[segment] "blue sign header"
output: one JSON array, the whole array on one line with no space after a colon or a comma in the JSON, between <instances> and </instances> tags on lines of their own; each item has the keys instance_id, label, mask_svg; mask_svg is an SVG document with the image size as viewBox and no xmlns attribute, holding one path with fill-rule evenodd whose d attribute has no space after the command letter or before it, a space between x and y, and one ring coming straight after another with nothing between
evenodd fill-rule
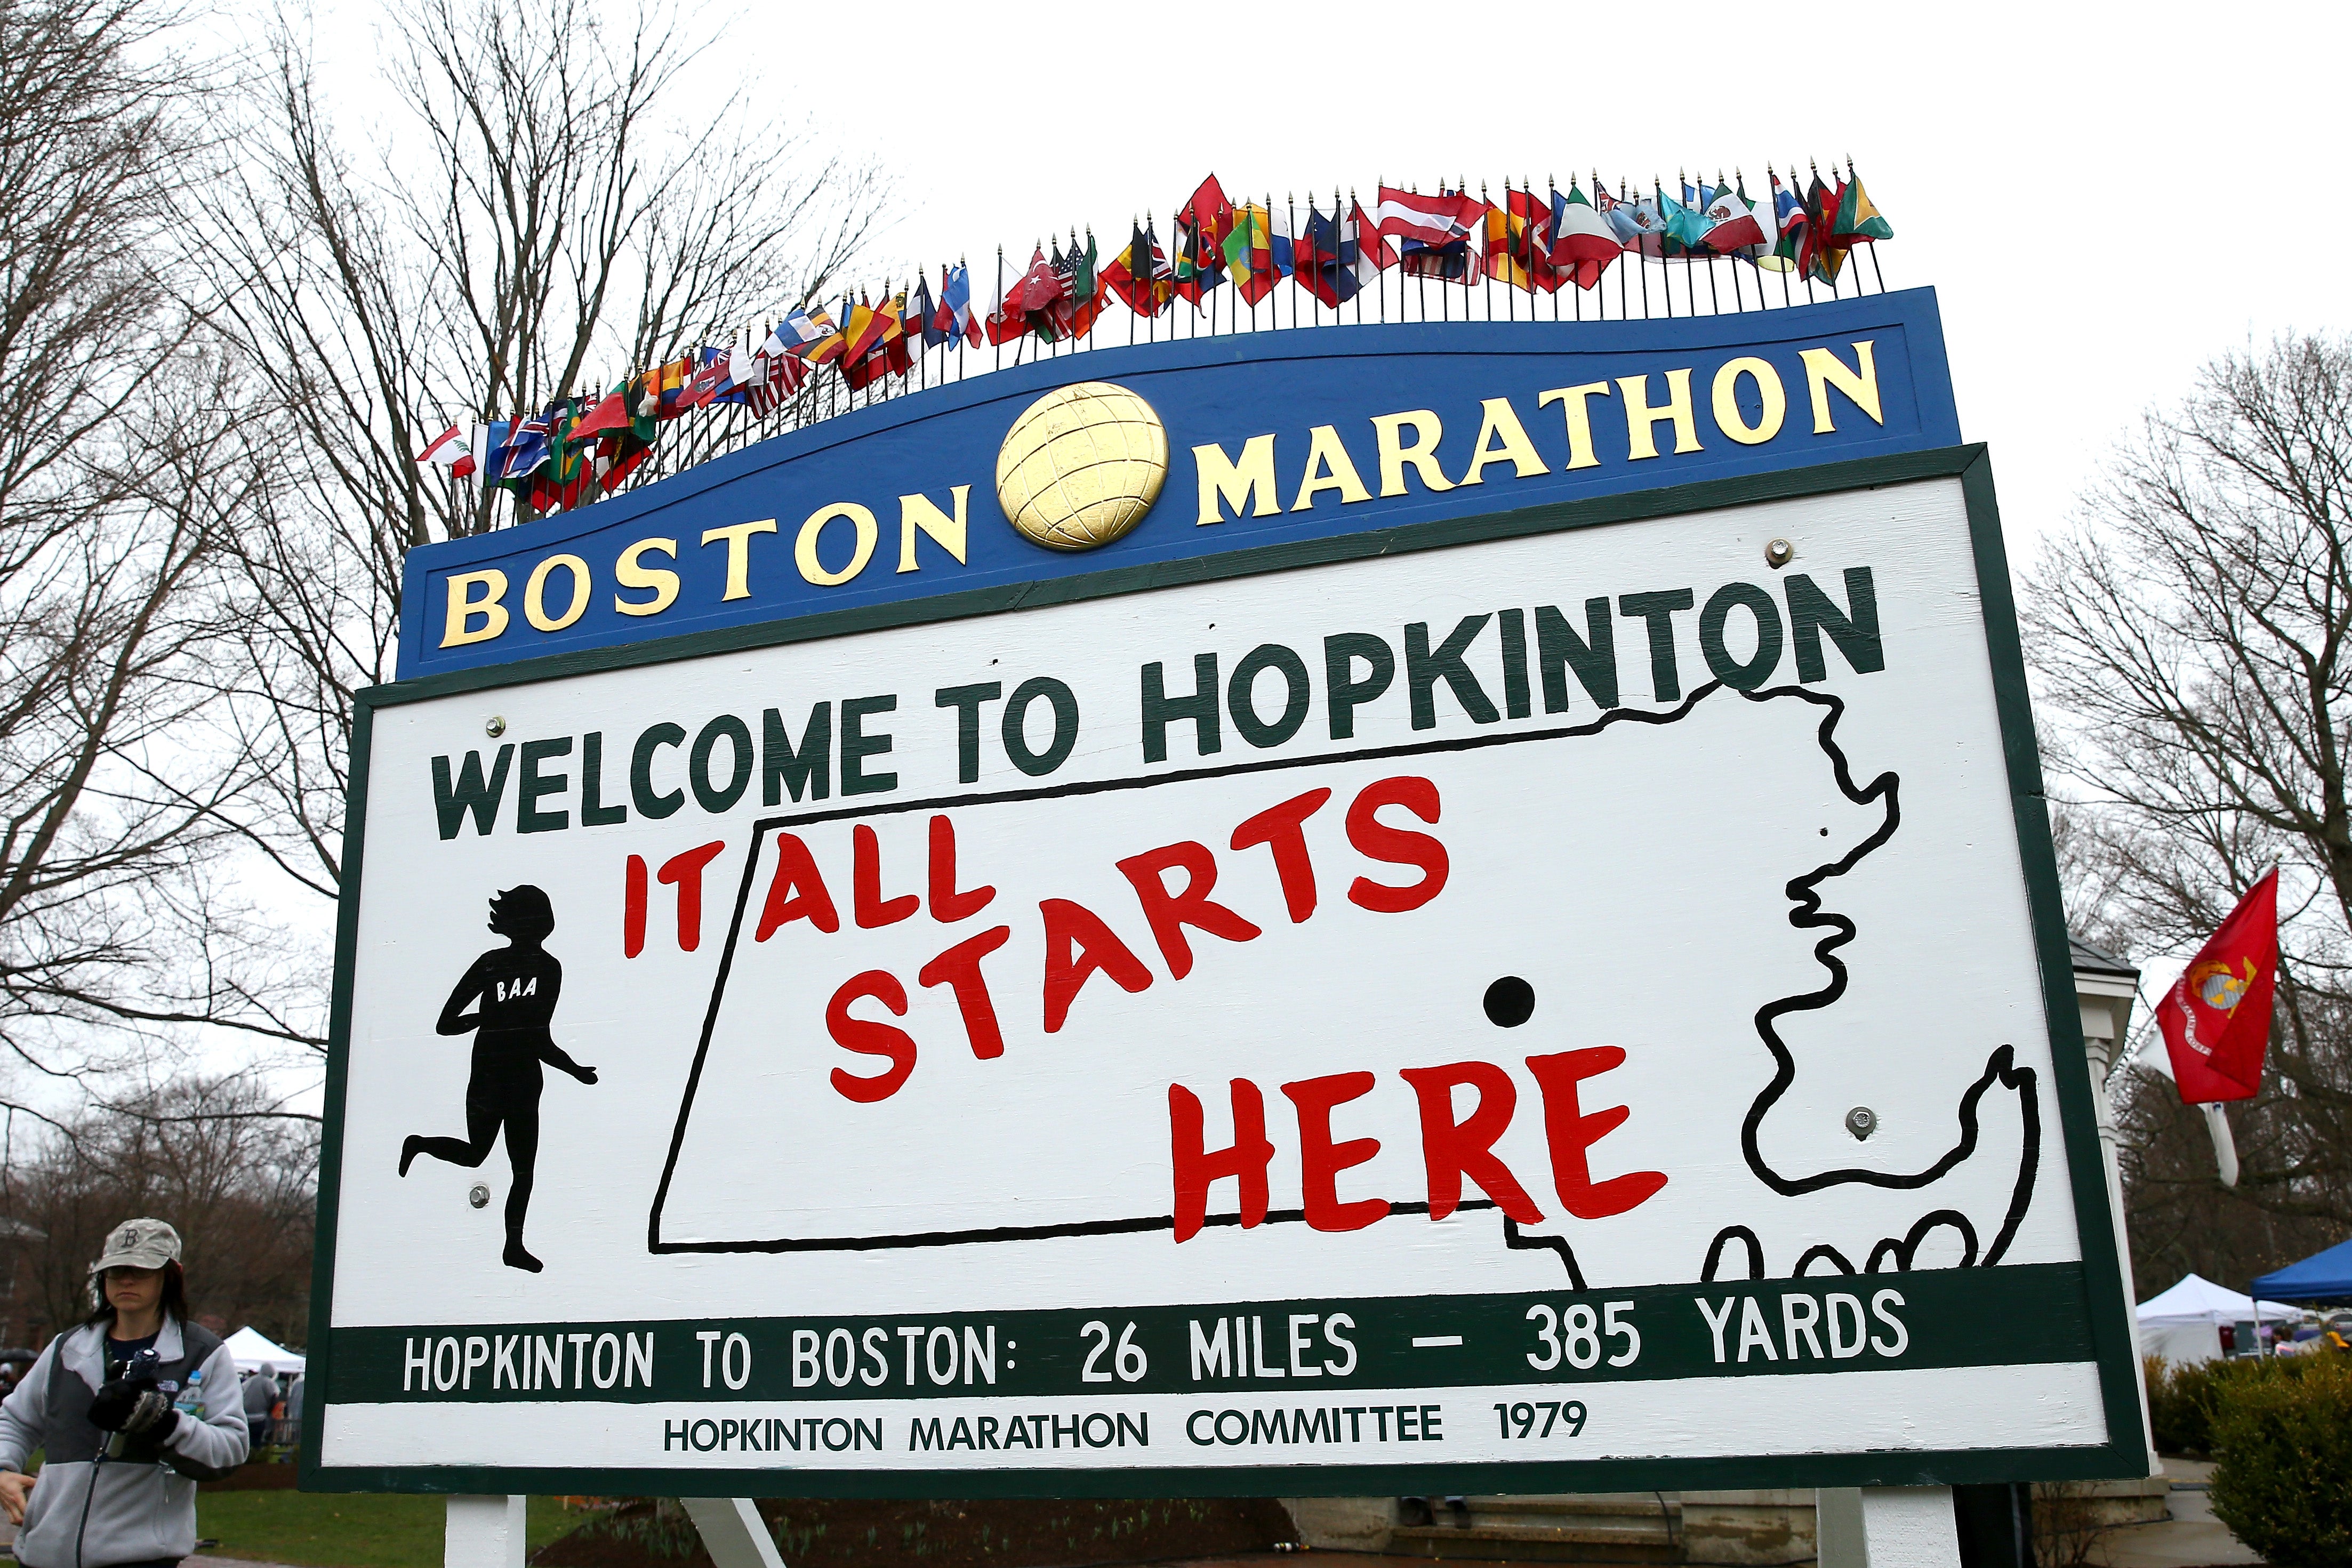
<instances>
[{"instance_id":1,"label":"blue sign header","mask_svg":"<svg viewBox=\"0 0 2352 1568\"><path fill-rule=\"evenodd\" d=\"M1918 289L1766 312L1665 321L1391 324L1220 336L1069 354L891 400L781 435L574 513L413 550L406 559L398 669L403 679L843 610L1700 481L1956 444L1960 438L1933 290ZM1138 396L1165 433L1165 482L1133 531L1089 550L1052 549L1016 531L999 501L998 458L1022 413L1056 387L1108 382Z\"/></svg>"}]
</instances>

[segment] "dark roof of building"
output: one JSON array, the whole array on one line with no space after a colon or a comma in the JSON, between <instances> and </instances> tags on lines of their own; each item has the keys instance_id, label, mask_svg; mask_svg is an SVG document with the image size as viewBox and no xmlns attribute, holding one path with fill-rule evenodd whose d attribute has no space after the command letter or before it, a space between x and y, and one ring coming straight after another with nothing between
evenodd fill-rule
<instances>
[{"instance_id":1,"label":"dark roof of building","mask_svg":"<svg viewBox=\"0 0 2352 1568\"><path fill-rule=\"evenodd\" d=\"M2069 936L2073 967L2079 973L2101 974L2137 982L2139 975L2138 968L2126 961L2091 945L2078 936Z\"/></svg>"}]
</instances>

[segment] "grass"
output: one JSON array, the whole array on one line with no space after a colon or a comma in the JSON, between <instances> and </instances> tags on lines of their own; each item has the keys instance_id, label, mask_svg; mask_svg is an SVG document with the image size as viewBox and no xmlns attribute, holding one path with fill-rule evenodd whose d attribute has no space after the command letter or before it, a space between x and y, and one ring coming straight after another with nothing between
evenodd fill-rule
<instances>
[{"instance_id":1,"label":"grass","mask_svg":"<svg viewBox=\"0 0 2352 1568\"><path fill-rule=\"evenodd\" d=\"M445 1561L445 1500L440 1496L347 1493L307 1494L292 1490L198 1490L198 1536L219 1541L220 1545L203 1549L207 1554L317 1568L436 1568ZM566 1513L554 1499L533 1497L527 1506L527 1547L533 1552L568 1531L583 1516Z\"/></svg>"}]
</instances>

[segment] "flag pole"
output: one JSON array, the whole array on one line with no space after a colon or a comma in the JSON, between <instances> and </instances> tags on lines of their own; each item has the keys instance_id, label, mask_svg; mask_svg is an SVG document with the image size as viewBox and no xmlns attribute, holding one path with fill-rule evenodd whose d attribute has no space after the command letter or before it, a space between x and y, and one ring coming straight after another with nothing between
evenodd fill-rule
<instances>
[{"instance_id":1,"label":"flag pole","mask_svg":"<svg viewBox=\"0 0 2352 1568\"><path fill-rule=\"evenodd\" d=\"M1333 230L1335 235L1344 232L1339 214L1341 201L1340 188L1335 185L1334 190L1335 214ZM1360 278L1352 298L1356 306L1355 318L1360 326L1362 315ZM1364 237L1359 225L1358 243L1358 264L1361 263L1365 254L1363 248ZM1349 197L1349 221L1353 221L1354 210L1357 205L1351 191ZM1339 308L1334 307L1335 322L1345 324ZM1374 267L1376 281L1380 271L1375 262Z\"/></svg>"},{"instance_id":2,"label":"flag pole","mask_svg":"<svg viewBox=\"0 0 2352 1568\"><path fill-rule=\"evenodd\" d=\"M1617 267L1619 281L1621 320L1627 319L1630 313L1627 276L1628 268L1622 265ZM1598 210L1598 198L1602 189L1597 167L1592 172L1596 188L1596 210ZM1622 263L1626 257L1621 240L1617 260ZM1601 318L1605 320L1605 298L1601 306ZM1614 224L1611 223L1612 234L1614 238Z\"/></svg>"},{"instance_id":3,"label":"flag pole","mask_svg":"<svg viewBox=\"0 0 2352 1568\"><path fill-rule=\"evenodd\" d=\"M1426 273L1418 264L1412 274L1415 287L1412 292L1413 305L1419 321L1426 322ZM1398 246L1401 269L1406 253L1405 246L1409 244L1419 244L1401 235ZM1401 270L1400 282L1400 319L1405 314L1403 302L1404 291L1402 286L1405 274ZM1418 194L1417 186L1409 187L1410 193Z\"/></svg>"},{"instance_id":4,"label":"flag pole","mask_svg":"<svg viewBox=\"0 0 2352 1568\"><path fill-rule=\"evenodd\" d=\"M1291 256L1292 314L1294 329L1301 324L1298 319L1298 296L1301 291L1307 293L1309 303L1309 325L1319 325L1321 304L1300 282L1298 275L1300 239L1297 226L1295 192L1286 191L1286 201L1291 229ZM1310 214L1315 209L1315 193L1310 186L1309 198Z\"/></svg>"},{"instance_id":5,"label":"flag pole","mask_svg":"<svg viewBox=\"0 0 2352 1568\"><path fill-rule=\"evenodd\" d=\"M1494 277L1491 263L1492 234L1490 213L1492 206L1486 183L1482 179L1481 187L1482 211L1479 221L1479 235L1480 252L1478 263L1483 277L1481 300L1486 319L1491 322ZM1510 303L1507 292L1507 310ZM1463 181L1466 191L1466 174Z\"/></svg>"},{"instance_id":6,"label":"flag pole","mask_svg":"<svg viewBox=\"0 0 2352 1568\"><path fill-rule=\"evenodd\" d=\"M1272 249L1272 200L1270 187L1264 197L1264 237L1266 242L1270 275L1275 266ZM1272 330L1277 325L1278 298L1275 288L1276 279L1270 276L1266 287L1265 301L1269 318L1267 329ZM1251 330L1257 331L1255 303L1251 306ZM1255 252L1251 252L1253 276Z\"/></svg>"},{"instance_id":7,"label":"flag pole","mask_svg":"<svg viewBox=\"0 0 2352 1568\"><path fill-rule=\"evenodd\" d=\"M1202 238L1200 209L1196 194L1194 208L1195 214L1189 241L1193 258L1195 298L1192 301L1196 308L1189 336L1196 338L1202 334L1204 316L1211 333L1214 330L1214 295L1204 284L1202 265Z\"/></svg>"},{"instance_id":8,"label":"flag pole","mask_svg":"<svg viewBox=\"0 0 2352 1568\"><path fill-rule=\"evenodd\" d=\"M1528 298L1531 322L1539 319L1541 283L1539 265L1549 263L1548 246L1538 256L1538 240L1549 225L1548 216L1540 222L1537 219L1531 176L1519 193L1522 202L1520 243L1525 252L1524 264L1528 279L1526 292ZM1510 193L1507 183L1507 206Z\"/></svg>"},{"instance_id":9,"label":"flag pole","mask_svg":"<svg viewBox=\"0 0 2352 1568\"><path fill-rule=\"evenodd\" d=\"M1519 193L1522 199L1522 239L1519 243L1525 251L1524 264L1528 280L1525 292L1529 299L1530 322L1539 319L1541 282L1538 269L1538 240L1547 224L1539 224L1535 216L1534 187L1531 176ZM1507 208L1510 191L1507 180L1506 190ZM1548 247L1542 261L1549 261Z\"/></svg>"},{"instance_id":10,"label":"flag pole","mask_svg":"<svg viewBox=\"0 0 2352 1568\"><path fill-rule=\"evenodd\" d=\"M1553 201L1557 194L1556 173L1547 172L1547 232L1551 243L1547 245L1547 262L1550 260L1550 252L1558 238L1556 233L1552 233L1553 221L1549 215L1557 210ZM1559 281L1556 266L1554 269L1555 284L1552 292L1555 323L1560 319L1559 302ZM1580 298L1571 301L1577 308L1577 317L1580 319Z\"/></svg>"},{"instance_id":11,"label":"flag pole","mask_svg":"<svg viewBox=\"0 0 2352 1568\"><path fill-rule=\"evenodd\" d=\"M1511 286L1528 298L1530 322L1539 319L1541 282L1539 267L1548 257L1538 257L1538 240L1542 226L1535 217L1534 186L1531 176L1516 193L1521 203L1519 213L1513 214L1510 205L1515 193L1508 179L1505 179L1505 231L1515 266L1523 275L1523 281ZM1516 300L1507 296L1512 319L1516 319ZM1514 236L1510 225L1515 215L1520 226Z\"/></svg>"},{"instance_id":12,"label":"flag pole","mask_svg":"<svg viewBox=\"0 0 2352 1568\"><path fill-rule=\"evenodd\" d=\"M1709 245L1706 254L1710 297L1710 314L1720 315L1719 292L1715 266L1719 254ZM1709 203L1702 205L1702 217L1704 217L1706 207L1713 204ZM1721 176L1718 172L1718 183Z\"/></svg>"},{"instance_id":13,"label":"flag pole","mask_svg":"<svg viewBox=\"0 0 2352 1568\"><path fill-rule=\"evenodd\" d=\"M1452 281L1441 273L1438 280L1440 284L1441 322L1450 321L1450 296L1444 292L1444 285ZM1467 318L1467 281L1465 267L1465 275L1463 280L1465 287L1465 321ZM1447 193L1441 181L1439 186L1439 193L1443 195ZM1458 189L1454 193L1458 195L1462 193Z\"/></svg>"},{"instance_id":14,"label":"flag pole","mask_svg":"<svg viewBox=\"0 0 2352 1568\"><path fill-rule=\"evenodd\" d=\"M1747 209L1747 214L1752 217L1753 206L1746 202L1744 194L1744 173L1735 165L1734 184L1727 187ZM1735 297L1735 308L1738 313L1745 313L1744 291L1740 287L1740 275L1738 269L1738 255L1734 252L1732 275ZM1759 278L1759 310L1760 305L1761 286ZM1722 178L1718 169L1718 182Z\"/></svg>"},{"instance_id":15,"label":"flag pole","mask_svg":"<svg viewBox=\"0 0 2352 1568\"><path fill-rule=\"evenodd\" d=\"M1641 292L1643 303L1643 319L1649 319L1650 310L1647 290L1646 255L1639 248L1639 241L1630 253L1637 270L1641 284ZM1621 201L1624 200L1624 193L1627 188L1621 179Z\"/></svg>"},{"instance_id":16,"label":"flag pole","mask_svg":"<svg viewBox=\"0 0 2352 1568\"><path fill-rule=\"evenodd\" d=\"M1707 249L1706 256L1710 291L1710 314L1720 315L1719 296L1716 274L1714 268L1717 254L1710 245ZM1702 217L1704 217L1706 207L1713 204L1706 203L1702 204ZM1696 314L1696 303L1694 298L1693 309ZM1718 172L1718 183L1721 175Z\"/></svg>"},{"instance_id":17,"label":"flag pole","mask_svg":"<svg viewBox=\"0 0 2352 1568\"><path fill-rule=\"evenodd\" d=\"M1372 254L1376 289L1375 321L1384 320L1384 270L1378 266L1376 251ZM1351 187L1349 193L1349 217L1351 221L1360 215L1360 202ZM1357 325L1362 324L1361 289L1360 286L1355 298ZM1359 223L1358 243L1360 262L1363 258L1366 237ZM1338 189L1335 185L1335 207L1339 200Z\"/></svg>"},{"instance_id":18,"label":"flag pole","mask_svg":"<svg viewBox=\"0 0 2352 1568\"><path fill-rule=\"evenodd\" d=\"M1738 257L1731 261L1731 313L1741 316L1748 312L1748 305L1740 297L1740 267ZM1720 253L1711 245L1707 248L1707 298L1713 299L1717 315L1724 314L1724 302L1715 289L1715 259ZM1721 166L1715 169L1715 197L1720 201L1732 188L1725 183ZM1708 208L1716 203L1707 203Z\"/></svg>"},{"instance_id":19,"label":"flag pole","mask_svg":"<svg viewBox=\"0 0 2352 1568\"><path fill-rule=\"evenodd\" d=\"M1462 281L1465 287L1465 322L1470 319L1470 290L1472 284L1467 275L1473 263L1468 237L1465 235L1465 275ZM1481 301L1487 319L1491 319L1491 278L1485 281L1486 298ZM1459 176L1457 193L1466 197L1467 182L1466 172ZM1479 241L1483 247L1486 220L1483 211L1479 222ZM1483 275L1484 258L1482 254L1475 260ZM1482 208L1486 205L1482 181Z\"/></svg>"},{"instance_id":20,"label":"flag pole","mask_svg":"<svg viewBox=\"0 0 2352 1568\"><path fill-rule=\"evenodd\" d=\"M1270 187L1264 196L1264 231L1262 236L1266 242L1270 275L1274 266L1272 248L1272 201ZM1275 279L1269 276L1265 298L1269 318L1267 330L1273 329L1278 310L1278 300L1274 286ZM1251 307L1252 331L1257 331L1256 305ZM1251 252L1253 277L1255 272L1255 249Z\"/></svg>"},{"instance_id":21,"label":"flag pole","mask_svg":"<svg viewBox=\"0 0 2352 1568\"><path fill-rule=\"evenodd\" d=\"M1668 319L1673 319L1671 279L1673 271L1668 264L1673 257L1664 249L1672 237L1664 223L1664 211L1665 201L1664 194L1662 176L1654 172L1654 203L1659 214L1662 276L1662 292ZM1688 249L1685 247L1686 298L1691 301L1692 310L1688 313L1695 316L1695 284L1690 274Z\"/></svg>"},{"instance_id":22,"label":"flag pole","mask_svg":"<svg viewBox=\"0 0 2352 1568\"><path fill-rule=\"evenodd\" d=\"M2215 1151L2219 1178L2223 1187L2233 1188L2238 1185L2240 1166L2232 1134L2222 1105L2217 1103L2207 1103L2200 1105Z\"/></svg>"},{"instance_id":23,"label":"flag pole","mask_svg":"<svg viewBox=\"0 0 2352 1568\"><path fill-rule=\"evenodd\" d=\"M1811 243L1811 247L1817 256L1821 253L1822 235L1815 233L1814 214L1810 204L1810 190L1807 195L1808 236ZM1804 278L1807 287L1809 304L1816 302L1813 268L1804 268ZM1812 175L1814 183L1818 184L1818 162L1809 159L1809 169ZM1834 298L1834 283L1832 288Z\"/></svg>"},{"instance_id":24,"label":"flag pole","mask_svg":"<svg viewBox=\"0 0 2352 1568\"><path fill-rule=\"evenodd\" d=\"M1506 238L1512 246L1513 260L1526 274L1525 292L1529 301L1531 321L1536 319L1538 308L1537 292L1538 286L1535 268L1534 227L1527 214L1532 209L1532 181L1519 193L1524 196L1520 238L1513 239L1509 232L1510 204L1513 190L1507 177L1503 183L1505 191ZM1516 320L1516 300L1507 294L1509 319Z\"/></svg>"},{"instance_id":25,"label":"flag pole","mask_svg":"<svg viewBox=\"0 0 2352 1568\"><path fill-rule=\"evenodd\" d=\"M1886 292L1882 271L1876 259L1874 238L1870 244L1869 252L1873 266L1873 271L1881 293ZM1847 161L1849 182L1858 185L1858 180L1850 152Z\"/></svg>"},{"instance_id":26,"label":"flag pole","mask_svg":"<svg viewBox=\"0 0 2352 1568\"><path fill-rule=\"evenodd\" d=\"M1778 204L1779 187L1775 169L1768 162L1768 199L1773 203L1775 222L1776 249L1780 230L1780 214ZM1784 269L1780 275L1783 286L1784 308L1792 306L1793 302L1789 285L1789 273Z\"/></svg>"},{"instance_id":27,"label":"flag pole","mask_svg":"<svg viewBox=\"0 0 2352 1568\"><path fill-rule=\"evenodd\" d=\"M1695 318L1696 314L1696 296L1695 257L1690 246L1685 243L1683 251L1683 258L1685 263L1685 273L1686 299L1688 304L1688 316ZM1678 168L1678 184L1685 193L1689 189L1687 176ZM1665 204L1661 184L1659 204L1662 221ZM1671 310L1671 286L1670 281L1667 291L1669 307ZM1669 267L1668 274L1670 279L1672 271ZM1670 228L1666 235L1671 238Z\"/></svg>"},{"instance_id":28,"label":"flag pole","mask_svg":"<svg viewBox=\"0 0 2352 1568\"><path fill-rule=\"evenodd\" d=\"M1197 199L1193 202L1194 220L1190 224L1184 224L1180 212L1171 214L1171 224L1182 227L1181 242L1176 246L1177 256L1171 262L1171 270L1182 264L1186 256L1191 256L1192 280L1195 288L1195 297L1187 302L1194 305L1196 326L1200 303L1197 233L1198 206ZM1171 340L1175 340L1179 337L1174 328L1178 319L1173 308L1175 303L1184 298L1179 289L1171 302ZM1171 239L1177 232L1171 228Z\"/></svg>"},{"instance_id":29,"label":"flag pole","mask_svg":"<svg viewBox=\"0 0 2352 1568\"><path fill-rule=\"evenodd\" d=\"M1737 269L1737 256L1732 256L1733 265L1732 277L1735 298L1735 313L1744 313L1744 298L1739 287L1739 276ZM1719 200L1727 193L1733 193L1733 187L1724 183L1724 178L1718 167L1717 179L1717 195ZM1710 256L1710 275L1712 287L1714 256Z\"/></svg>"}]
</instances>

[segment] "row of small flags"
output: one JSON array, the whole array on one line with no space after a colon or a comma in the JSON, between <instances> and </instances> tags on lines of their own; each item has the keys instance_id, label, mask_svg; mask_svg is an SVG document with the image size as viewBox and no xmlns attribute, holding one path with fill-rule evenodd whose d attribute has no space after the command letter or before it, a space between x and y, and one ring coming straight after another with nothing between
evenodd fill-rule
<instances>
[{"instance_id":1,"label":"row of small flags","mask_svg":"<svg viewBox=\"0 0 2352 1568\"><path fill-rule=\"evenodd\" d=\"M1682 186L1679 199L1656 183L1649 194L1592 187L1506 189L1499 205L1462 187L1429 194L1381 185L1373 207L1335 196L1327 214L1314 199L1295 233L1289 204L1231 201L1213 173L1174 214L1172 255L1148 220L1135 225L1129 244L1104 264L1093 238L1040 248L1009 282L1000 260L996 297L984 313L975 306L967 266L942 267L936 294L926 277L881 301L845 298L837 316L817 303L797 306L757 344L708 347L615 383L604 395L565 396L530 417L450 426L416 458L523 495L536 510L568 507L615 488L651 454L660 424L695 409L739 403L765 419L828 364L855 390L910 372L919 354L940 345L1003 345L1033 335L1047 344L1085 336L1113 297L1148 319L1229 284L1253 308L1286 277L1327 308L1351 299L1383 271L1463 284L1486 277L1528 292L1595 288L1618 256L1737 257L1766 270L1835 284L1854 246L1893 235L1849 163L1844 179L1815 173L1801 194L1769 170L1766 201L1749 199L1742 181Z\"/></svg>"}]
</instances>

